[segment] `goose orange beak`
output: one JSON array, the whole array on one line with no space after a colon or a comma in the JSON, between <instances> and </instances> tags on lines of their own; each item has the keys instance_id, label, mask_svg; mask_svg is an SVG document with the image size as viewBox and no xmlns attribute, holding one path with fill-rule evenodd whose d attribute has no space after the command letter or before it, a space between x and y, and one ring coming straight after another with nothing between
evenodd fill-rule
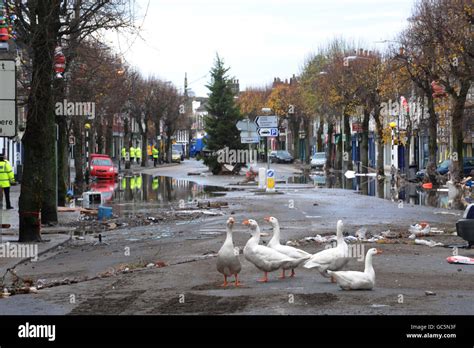
<instances>
[{"instance_id":1,"label":"goose orange beak","mask_svg":"<svg viewBox=\"0 0 474 348\"><path fill-rule=\"evenodd\" d=\"M383 250L379 249L377 249L377 253L375 254L382 254L383 252Z\"/></svg>"},{"instance_id":2,"label":"goose orange beak","mask_svg":"<svg viewBox=\"0 0 474 348\"><path fill-rule=\"evenodd\" d=\"M243 220L243 225L249 225L250 224L249 220L245 220L244 222Z\"/></svg>"},{"instance_id":3,"label":"goose orange beak","mask_svg":"<svg viewBox=\"0 0 474 348\"><path fill-rule=\"evenodd\" d=\"M269 216L267 217L265 217L264 220L268 222L269 222L271 217Z\"/></svg>"}]
</instances>

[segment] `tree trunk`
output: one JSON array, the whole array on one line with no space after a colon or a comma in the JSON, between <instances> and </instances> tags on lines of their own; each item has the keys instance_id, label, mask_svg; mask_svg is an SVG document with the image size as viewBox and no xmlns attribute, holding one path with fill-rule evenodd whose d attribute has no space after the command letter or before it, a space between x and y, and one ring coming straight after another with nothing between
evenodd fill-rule
<instances>
[{"instance_id":1,"label":"tree trunk","mask_svg":"<svg viewBox=\"0 0 474 348\"><path fill-rule=\"evenodd\" d=\"M370 113L371 110L368 108L364 108L364 114L362 124L362 137L360 153L361 161L361 173L366 174L368 173L369 160L368 155L369 127ZM362 177L360 186L362 194L368 194L368 182L367 177Z\"/></svg>"},{"instance_id":2,"label":"tree trunk","mask_svg":"<svg viewBox=\"0 0 474 348\"><path fill-rule=\"evenodd\" d=\"M309 117L305 117L303 123L304 121L304 127L306 135L305 144L305 162L306 164L310 164L311 160L311 143L310 141L312 133L311 128L311 120Z\"/></svg>"},{"instance_id":3,"label":"tree trunk","mask_svg":"<svg viewBox=\"0 0 474 348\"><path fill-rule=\"evenodd\" d=\"M118 161L120 161L121 153L121 149L117 149L119 150L119 155L117 156L117 152L114 153L114 148L113 141L114 143L113 132L113 117L112 117L108 119L107 118L106 133L106 151L108 155L112 158L114 158L118 157Z\"/></svg>"},{"instance_id":4,"label":"tree trunk","mask_svg":"<svg viewBox=\"0 0 474 348\"><path fill-rule=\"evenodd\" d=\"M81 119L73 119L73 131L76 141L74 149L74 165L75 169L74 192L75 195L82 195L84 188L85 184L84 171L84 142L82 130L83 126Z\"/></svg>"},{"instance_id":5,"label":"tree trunk","mask_svg":"<svg viewBox=\"0 0 474 348\"><path fill-rule=\"evenodd\" d=\"M429 130L428 128L429 136L429 162L435 165L437 164L437 129L438 119L435 110L434 101L432 96L428 92L427 96L428 102L428 110L430 118L429 121Z\"/></svg>"},{"instance_id":6,"label":"tree trunk","mask_svg":"<svg viewBox=\"0 0 474 348\"><path fill-rule=\"evenodd\" d=\"M58 170L57 174L58 190L57 194L58 196L58 206L66 206L66 195L68 187L69 167L68 152L69 146L66 116L62 115L56 115L56 122L58 126L58 137L57 146L58 152L57 156L58 160ZM63 80L57 79L55 85L55 101L60 102L65 98Z\"/></svg>"},{"instance_id":7,"label":"tree trunk","mask_svg":"<svg viewBox=\"0 0 474 348\"><path fill-rule=\"evenodd\" d=\"M128 152L129 154L131 141L130 128L130 120L129 118L125 118L124 121L124 145L122 145L126 148L126 152ZM128 170L131 168L131 164L130 160L125 160L125 169Z\"/></svg>"},{"instance_id":8,"label":"tree trunk","mask_svg":"<svg viewBox=\"0 0 474 348\"><path fill-rule=\"evenodd\" d=\"M55 145L55 134L54 103L52 90L53 62L53 55L58 30L59 6L60 2L56 0L42 0L44 1L27 2L31 24L31 35L32 65L33 69L30 94L28 100L27 125L23 141L25 152L23 179L19 203L19 221L20 225L19 236L19 242L36 242L41 240L39 221L39 213L44 211L44 217L50 221L57 220L56 205L56 198L57 192L50 184L56 181L56 164L51 161L51 151ZM45 192L54 202L54 207L50 204L43 206Z\"/></svg>"},{"instance_id":9,"label":"tree trunk","mask_svg":"<svg viewBox=\"0 0 474 348\"><path fill-rule=\"evenodd\" d=\"M148 161L148 155L147 151L148 143L148 131L147 126L143 134L142 135L142 152L141 167L147 167Z\"/></svg>"},{"instance_id":10,"label":"tree trunk","mask_svg":"<svg viewBox=\"0 0 474 348\"><path fill-rule=\"evenodd\" d=\"M327 140L327 144L328 152L327 150L326 169L326 174L328 174L330 170L334 167L333 155L334 149L334 144L332 143L332 139L334 128L334 126L332 122L328 122Z\"/></svg>"},{"instance_id":11,"label":"tree trunk","mask_svg":"<svg viewBox=\"0 0 474 348\"><path fill-rule=\"evenodd\" d=\"M166 137L165 149L166 155L166 162L168 163L172 163L172 142L171 135L167 134Z\"/></svg>"},{"instance_id":12,"label":"tree trunk","mask_svg":"<svg viewBox=\"0 0 474 348\"><path fill-rule=\"evenodd\" d=\"M351 170L353 169L352 154L352 143L351 134L350 115L346 114L344 114L344 126L345 146L344 150L346 158L345 162L346 166L346 168L345 169L343 165L343 169Z\"/></svg>"},{"instance_id":13,"label":"tree trunk","mask_svg":"<svg viewBox=\"0 0 474 348\"><path fill-rule=\"evenodd\" d=\"M453 102L454 104L452 114L452 125L453 147L454 152L452 157L453 161L453 176L455 181L459 181L463 176L464 165L463 154L463 142L464 136L463 119L466 100L467 94L469 90L470 86L470 82L468 81L461 84L461 88L457 97L454 98Z\"/></svg>"},{"instance_id":14,"label":"tree trunk","mask_svg":"<svg viewBox=\"0 0 474 348\"><path fill-rule=\"evenodd\" d=\"M323 142L322 137L324 129L324 125L322 121L320 121L317 133L317 137L316 141L317 145L317 151L319 152L323 152Z\"/></svg>"},{"instance_id":15,"label":"tree trunk","mask_svg":"<svg viewBox=\"0 0 474 348\"><path fill-rule=\"evenodd\" d=\"M384 154L383 131L383 126L382 121L380 115L376 116L378 117L375 117L376 126L377 138L376 136L377 152L377 161L376 165L377 169L377 176L381 178L382 182L385 175L384 162Z\"/></svg>"}]
</instances>

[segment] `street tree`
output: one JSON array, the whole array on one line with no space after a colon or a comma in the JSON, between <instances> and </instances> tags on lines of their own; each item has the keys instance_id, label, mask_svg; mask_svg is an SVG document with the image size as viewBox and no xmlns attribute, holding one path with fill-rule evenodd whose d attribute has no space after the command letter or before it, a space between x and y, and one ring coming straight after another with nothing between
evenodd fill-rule
<instances>
[{"instance_id":1,"label":"street tree","mask_svg":"<svg viewBox=\"0 0 474 348\"><path fill-rule=\"evenodd\" d=\"M235 95L232 86L232 79L228 75L229 68L226 68L222 59L217 55L214 66L211 70L211 82L206 86L209 90L209 100L207 106L208 115L205 119L205 130L208 134L207 145L208 149L214 153L204 159L204 162L214 174L219 174L224 163L219 163L217 151L227 147L234 150L244 148L240 142L240 136L236 124L241 118L240 110L234 99Z\"/></svg>"}]
</instances>

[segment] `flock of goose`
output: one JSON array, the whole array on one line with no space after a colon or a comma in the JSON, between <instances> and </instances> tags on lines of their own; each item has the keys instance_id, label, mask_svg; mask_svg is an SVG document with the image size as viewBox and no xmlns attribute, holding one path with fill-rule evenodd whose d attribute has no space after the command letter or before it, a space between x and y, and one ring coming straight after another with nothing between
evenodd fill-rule
<instances>
[{"instance_id":1,"label":"flock of goose","mask_svg":"<svg viewBox=\"0 0 474 348\"><path fill-rule=\"evenodd\" d=\"M242 223L249 227L252 236L245 245L243 252L245 259L251 263L258 269L264 273L264 277L258 282L268 282L268 273L281 269L280 279L285 278L285 271L291 270L290 278L295 276L295 269L300 266L310 269L314 268L323 276L338 284L344 290L371 290L375 284L375 272L372 265L372 256L382 252L375 248L369 249L366 255L364 272L350 271L339 271L350 261L349 248L343 238L343 224L340 219L337 223L337 247L323 250L313 255L302 250L289 246L280 244L280 228L278 220L274 217L266 217L265 220L273 226L273 235L267 246L260 245L260 228L256 220L246 220ZM227 220L226 239L218 253L217 260L217 269L224 277L223 287L228 286L227 277L235 276L235 287L240 285L238 277L241 270L241 264L239 258L239 250L234 247L232 233L235 219L231 217Z\"/></svg>"}]
</instances>

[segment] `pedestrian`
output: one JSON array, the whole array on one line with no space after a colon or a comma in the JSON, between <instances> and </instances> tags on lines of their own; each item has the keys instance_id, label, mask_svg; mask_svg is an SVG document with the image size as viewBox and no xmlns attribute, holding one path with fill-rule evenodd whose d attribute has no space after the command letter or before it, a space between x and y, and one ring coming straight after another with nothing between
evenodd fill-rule
<instances>
[{"instance_id":1,"label":"pedestrian","mask_svg":"<svg viewBox=\"0 0 474 348\"><path fill-rule=\"evenodd\" d=\"M153 160L152 151L152 147L151 145L147 145L147 157L148 155L147 159L149 160Z\"/></svg>"},{"instance_id":2,"label":"pedestrian","mask_svg":"<svg viewBox=\"0 0 474 348\"><path fill-rule=\"evenodd\" d=\"M140 164L141 162L142 156L142 152L140 147L138 145L135 149L135 155L137 162L137 164Z\"/></svg>"},{"instance_id":3,"label":"pedestrian","mask_svg":"<svg viewBox=\"0 0 474 348\"><path fill-rule=\"evenodd\" d=\"M158 160L159 156L159 152L158 150L155 146L155 144L152 149L152 154L154 162L154 167L156 167Z\"/></svg>"},{"instance_id":4,"label":"pedestrian","mask_svg":"<svg viewBox=\"0 0 474 348\"><path fill-rule=\"evenodd\" d=\"M136 154L136 150L132 145L130 148L130 162L133 164L135 161Z\"/></svg>"},{"instance_id":5,"label":"pedestrian","mask_svg":"<svg viewBox=\"0 0 474 348\"><path fill-rule=\"evenodd\" d=\"M5 158L3 152L0 156L0 186L2 189L5 196L6 204L6 209L15 209L11 206L10 197L10 186L15 183L14 175L11 164Z\"/></svg>"}]
</instances>

